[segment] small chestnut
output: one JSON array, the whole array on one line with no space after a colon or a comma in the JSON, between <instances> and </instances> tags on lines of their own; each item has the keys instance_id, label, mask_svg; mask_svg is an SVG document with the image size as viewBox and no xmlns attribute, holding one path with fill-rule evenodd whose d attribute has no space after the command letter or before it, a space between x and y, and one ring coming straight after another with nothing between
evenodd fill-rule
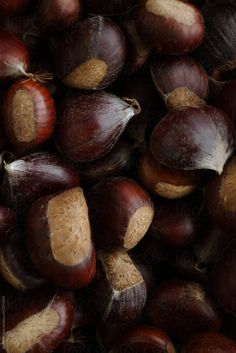
<instances>
[{"instance_id":1,"label":"small chestnut","mask_svg":"<svg viewBox=\"0 0 236 353\"><path fill-rule=\"evenodd\" d=\"M218 333L214 333L210 332L211 333L203 333L195 336L185 345L181 351L181 353L206 353L204 352L213 353L236 353L236 343L234 342L230 339L223 335Z\"/></svg>"}]
</instances>

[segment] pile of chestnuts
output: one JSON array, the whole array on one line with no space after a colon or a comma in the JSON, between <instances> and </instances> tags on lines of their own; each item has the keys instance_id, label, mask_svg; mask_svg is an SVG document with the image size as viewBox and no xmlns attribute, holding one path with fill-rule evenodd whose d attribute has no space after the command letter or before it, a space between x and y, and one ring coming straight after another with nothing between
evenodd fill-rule
<instances>
[{"instance_id":1,"label":"pile of chestnuts","mask_svg":"<svg viewBox=\"0 0 236 353\"><path fill-rule=\"evenodd\" d=\"M0 316L0 353L236 353L236 87L236 0L0 0Z\"/></svg>"}]
</instances>

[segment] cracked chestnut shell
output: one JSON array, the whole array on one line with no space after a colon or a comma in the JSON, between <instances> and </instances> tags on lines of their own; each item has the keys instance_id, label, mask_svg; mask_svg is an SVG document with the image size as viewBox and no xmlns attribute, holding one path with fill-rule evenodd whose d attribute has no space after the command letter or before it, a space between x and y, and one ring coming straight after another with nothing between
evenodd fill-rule
<instances>
[{"instance_id":1,"label":"cracked chestnut shell","mask_svg":"<svg viewBox=\"0 0 236 353\"><path fill-rule=\"evenodd\" d=\"M83 192L81 188L73 188L62 192L41 198L35 202L29 211L26 221L25 229L27 246L33 263L40 274L45 278L53 283L66 288L79 288L87 285L93 280L96 270L95 250L92 241L87 204Z\"/></svg>"},{"instance_id":2,"label":"cracked chestnut shell","mask_svg":"<svg viewBox=\"0 0 236 353\"><path fill-rule=\"evenodd\" d=\"M236 353L236 343L232 341L232 340L221 334L217 333L205 333L203 334L199 334L194 337L185 345L181 351L183 353L203 353L207 352L228 353Z\"/></svg>"}]
</instances>

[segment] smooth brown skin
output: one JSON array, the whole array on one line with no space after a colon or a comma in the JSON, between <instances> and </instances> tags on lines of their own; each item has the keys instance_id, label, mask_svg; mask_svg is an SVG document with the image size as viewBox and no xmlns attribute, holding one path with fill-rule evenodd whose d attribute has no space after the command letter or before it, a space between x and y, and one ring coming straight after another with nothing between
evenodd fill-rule
<instances>
[{"instance_id":1,"label":"smooth brown skin","mask_svg":"<svg viewBox=\"0 0 236 353\"><path fill-rule=\"evenodd\" d=\"M170 280L159 285L153 293L147 305L147 311L151 322L165 331L172 337L176 337L182 341L185 341L189 339L194 335L201 332L210 331L218 331L221 327L221 321L218 313L215 308L215 304L209 296L204 288L199 283L177 280Z\"/></svg>"},{"instance_id":2,"label":"smooth brown skin","mask_svg":"<svg viewBox=\"0 0 236 353\"><path fill-rule=\"evenodd\" d=\"M224 311L232 315L236 315L236 285L235 281L236 271L236 241L231 241L229 246L225 248L223 252L219 258L214 270L213 277L213 282L212 282L215 295L219 304Z\"/></svg>"},{"instance_id":3,"label":"smooth brown skin","mask_svg":"<svg viewBox=\"0 0 236 353\"><path fill-rule=\"evenodd\" d=\"M146 4L148 0L141 0L141 1L136 11L136 23L137 29L144 41L149 44L152 49L161 54L172 55L182 55L193 51L202 43L205 34L205 30L202 16L199 10L189 3L187 5L195 11L195 22L190 26L188 26L175 20L175 19L153 14L146 9ZM176 2L187 4L182 0L176 0Z\"/></svg>"},{"instance_id":4,"label":"smooth brown skin","mask_svg":"<svg viewBox=\"0 0 236 353\"><path fill-rule=\"evenodd\" d=\"M120 15L128 12L134 8L137 4L137 0L103 0L102 2L98 0L85 0L85 8L87 12L92 13L103 15L111 16L114 15Z\"/></svg>"},{"instance_id":5,"label":"smooth brown skin","mask_svg":"<svg viewBox=\"0 0 236 353\"><path fill-rule=\"evenodd\" d=\"M0 206L0 244L3 240L4 242L7 238L7 234L15 227L16 223L16 217L13 211L12 210L1 205Z\"/></svg>"},{"instance_id":6,"label":"smooth brown skin","mask_svg":"<svg viewBox=\"0 0 236 353\"><path fill-rule=\"evenodd\" d=\"M196 336L189 341L183 348L181 352L184 353L218 353L236 353L236 343L232 341L232 340L221 334L217 333L205 333Z\"/></svg>"},{"instance_id":7,"label":"smooth brown skin","mask_svg":"<svg viewBox=\"0 0 236 353\"><path fill-rule=\"evenodd\" d=\"M25 229L26 241L32 261L39 273L45 278L51 282L64 288L72 289L87 286L93 279L96 272L96 259L95 250L91 242L91 248L89 253L85 255L85 259L80 264L73 266L66 266L58 262L53 256L49 236L50 238L47 214L47 209L49 201L59 193L48 196L43 197L36 201L30 209L26 221Z\"/></svg>"},{"instance_id":8,"label":"smooth brown skin","mask_svg":"<svg viewBox=\"0 0 236 353\"><path fill-rule=\"evenodd\" d=\"M24 10L32 0L2 0L0 4L0 13L4 14L5 15L13 15L22 12L22 10Z\"/></svg>"},{"instance_id":9,"label":"smooth brown skin","mask_svg":"<svg viewBox=\"0 0 236 353\"><path fill-rule=\"evenodd\" d=\"M134 181L124 177L114 177L105 179L94 186L90 191L88 195L88 203L89 207L91 224L96 245L100 248L111 249L124 248L124 239L128 224L133 213L139 208L145 206L153 207L152 202L145 190Z\"/></svg>"},{"instance_id":10,"label":"smooth brown skin","mask_svg":"<svg viewBox=\"0 0 236 353\"><path fill-rule=\"evenodd\" d=\"M5 130L8 138L11 144L18 147L31 148L39 145L49 139L53 132L56 121L56 112L54 102L47 88L41 84L30 79L26 80L20 81L11 86L6 95L3 102L3 118ZM20 90L25 91L31 95L33 101L34 107L34 119L36 127L36 135L34 139L29 142L22 142L18 141L13 129L12 124L13 115L12 104L15 93Z\"/></svg>"},{"instance_id":11,"label":"smooth brown skin","mask_svg":"<svg viewBox=\"0 0 236 353\"><path fill-rule=\"evenodd\" d=\"M56 291L52 289L44 289L44 290L33 294L31 298L28 301L28 305L22 309L9 314L6 318L6 324L4 330L6 332L14 328L18 324L22 321L39 312L45 309L48 305L58 313L59 317L59 322L57 327L42 338L40 342L32 346L29 352L34 353L47 353L52 352L69 333L71 329L73 321L73 305L71 301L70 293L60 290ZM1 352L6 352L1 346ZM1 328L1 335L3 331ZM28 334L30 335L30 331Z\"/></svg>"}]
</instances>

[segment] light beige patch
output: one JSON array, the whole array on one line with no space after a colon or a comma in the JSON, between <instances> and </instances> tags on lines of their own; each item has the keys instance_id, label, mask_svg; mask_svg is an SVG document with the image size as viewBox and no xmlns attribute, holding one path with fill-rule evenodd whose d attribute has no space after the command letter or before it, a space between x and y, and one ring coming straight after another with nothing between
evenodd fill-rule
<instances>
[{"instance_id":1,"label":"light beige patch","mask_svg":"<svg viewBox=\"0 0 236 353\"><path fill-rule=\"evenodd\" d=\"M59 315L53 308L47 308L39 313L33 315L21 322L14 328L10 331L5 334L3 342L3 346L7 353L25 353L31 350L32 347L36 344L40 344L43 337L47 335L51 332L58 326L59 322ZM45 349L42 345L42 351Z\"/></svg>"},{"instance_id":2,"label":"light beige patch","mask_svg":"<svg viewBox=\"0 0 236 353\"><path fill-rule=\"evenodd\" d=\"M36 128L34 108L34 103L32 97L30 93L24 90L17 90L13 98L12 109L12 125L13 131L15 136L19 142L29 142L33 141L36 137Z\"/></svg>"},{"instance_id":3,"label":"light beige patch","mask_svg":"<svg viewBox=\"0 0 236 353\"><path fill-rule=\"evenodd\" d=\"M146 233L148 229L151 224L153 218L154 212L153 208L150 206L145 206L137 209L132 216L130 220L125 234L124 241L124 246L127 250L131 249L137 245L137 244L143 237Z\"/></svg>"},{"instance_id":4,"label":"light beige patch","mask_svg":"<svg viewBox=\"0 0 236 353\"><path fill-rule=\"evenodd\" d=\"M168 110L175 110L180 109L180 108L189 106L194 107L199 107L207 104L206 103L206 102L187 87L181 87L176 89L170 94L166 97L166 103Z\"/></svg>"},{"instance_id":5,"label":"light beige patch","mask_svg":"<svg viewBox=\"0 0 236 353\"><path fill-rule=\"evenodd\" d=\"M132 287L143 282L143 278L141 274L134 264L132 260L129 255L125 252L119 251L113 252L101 252L98 256L104 266L106 274L110 283L114 290L119 291Z\"/></svg>"},{"instance_id":6,"label":"light beige patch","mask_svg":"<svg viewBox=\"0 0 236 353\"><path fill-rule=\"evenodd\" d=\"M221 202L227 210L231 212L235 212L236 210L236 157L232 158L230 162L228 163L224 173L219 192L219 195Z\"/></svg>"},{"instance_id":7,"label":"light beige patch","mask_svg":"<svg viewBox=\"0 0 236 353\"><path fill-rule=\"evenodd\" d=\"M0 272L3 278L10 284L15 288L20 290L24 290L25 288L25 287L21 281L17 279L10 269L4 258L3 254L1 252L0 255Z\"/></svg>"},{"instance_id":8,"label":"light beige patch","mask_svg":"<svg viewBox=\"0 0 236 353\"><path fill-rule=\"evenodd\" d=\"M173 19L178 22L185 25L192 26L195 22L195 12L193 8L187 3L186 4L177 0L147 0L146 5L146 10L156 15L158 15L167 18Z\"/></svg>"},{"instance_id":9,"label":"light beige patch","mask_svg":"<svg viewBox=\"0 0 236 353\"><path fill-rule=\"evenodd\" d=\"M194 191L196 189L197 185L178 185L180 186L170 184L168 183L160 182L155 185L154 190L155 194L168 199L175 199L183 197L188 195Z\"/></svg>"},{"instance_id":10,"label":"light beige patch","mask_svg":"<svg viewBox=\"0 0 236 353\"><path fill-rule=\"evenodd\" d=\"M63 83L68 86L81 89L96 89L103 80L106 75L107 71L107 66L105 62L101 60L95 58L89 60L75 68L73 71L64 78Z\"/></svg>"},{"instance_id":11,"label":"light beige patch","mask_svg":"<svg viewBox=\"0 0 236 353\"><path fill-rule=\"evenodd\" d=\"M56 196L49 201L47 211L48 222L50 233L50 240L52 253L54 257L58 262L67 266L74 266L79 264L87 257L90 252L92 247L91 238L91 234L87 204L83 192L81 188L73 188L62 193Z\"/></svg>"}]
</instances>

